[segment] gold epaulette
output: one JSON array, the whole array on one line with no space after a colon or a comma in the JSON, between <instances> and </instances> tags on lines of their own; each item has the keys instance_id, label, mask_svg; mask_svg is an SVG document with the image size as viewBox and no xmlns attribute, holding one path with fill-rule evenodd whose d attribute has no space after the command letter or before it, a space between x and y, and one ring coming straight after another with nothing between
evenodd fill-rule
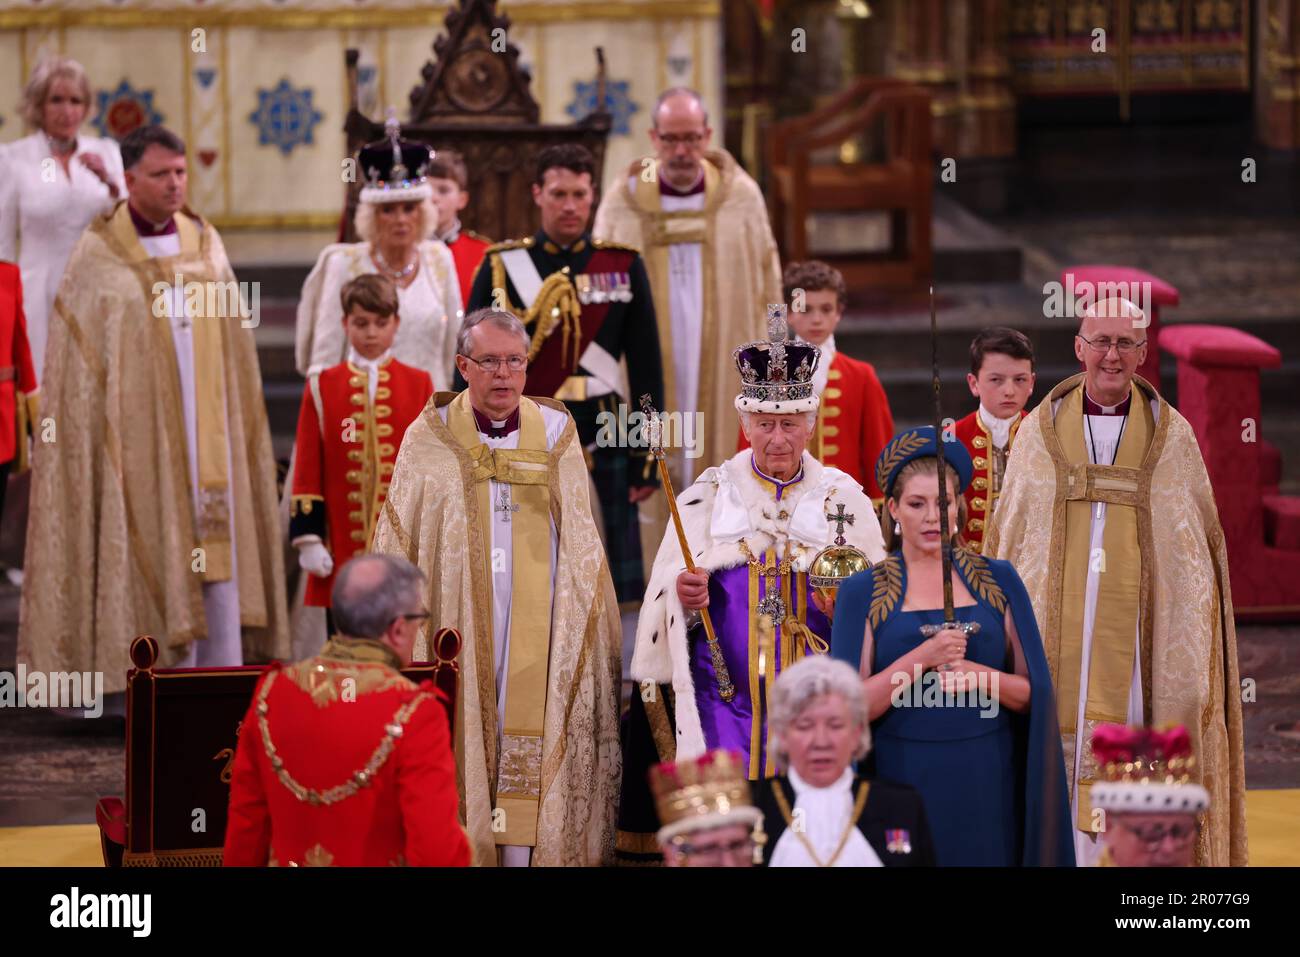
<instances>
[{"instance_id":1,"label":"gold epaulette","mask_svg":"<svg viewBox=\"0 0 1300 957\"><path fill-rule=\"evenodd\" d=\"M462 229L461 232L465 235L469 237L489 244L493 244L493 240L470 229Z\"/></svg>"},{"instance_id":2,"label":"gold epaulette","mask_svg":"<svg viewBox=\"0 0 1300 957\"><path fill-rule=\"evenodd\" d=\"M508 240L493 244L485 252L485 256L510 250L520 248L531 248L534 244L534 237L530 236L519 239Z\"/></svg>"},{"instance_id":3,"label":"gold epaulette","mask_svg":"<svg viewBox=\"0 0 1300 957\"><path fill-rule=\"evenodd\" d=\"M618 250L628 252L638 256L641 254L639 248L628 244L620 243L607 240L592 238L592 245L598 249L607 249Z\"/></svg>"}]
</instances>

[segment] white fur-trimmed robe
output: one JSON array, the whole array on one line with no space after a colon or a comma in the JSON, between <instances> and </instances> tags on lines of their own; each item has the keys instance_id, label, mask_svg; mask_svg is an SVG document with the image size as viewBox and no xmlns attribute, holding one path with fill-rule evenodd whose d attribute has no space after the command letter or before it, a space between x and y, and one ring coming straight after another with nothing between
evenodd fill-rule
<instances>
[{"instance_id":1,"label":"white fur-trimmed robe","mask_svg":"<svg viewBox=\"0 0 1300 957\"><path fill-rule=\"evenodd\" d=\"M769 486L756 477L751 466L752 452L746 449L717 467L706 469L692 485L678 496L679 511L695 564L701 570L718 571L744 564L747 560L739 545L743 539L755 557L775 545L782 555L787 540L792 540L791 561L796 571L806 571L817 553L834 540L835 528L824 516L841 502L856 521L845 529L845 540L862 550L874 564L885 557L881 530L872 504L855 479L837 469L823 465L805 451L803 458L804 480L787 488L778 504ZM685 623L686 615L676 593L676 578L686 569L676 532L671 522L658 550L638 622L631 672L633 680L672 684L675 696L677 759L696 757L707 750L696 702ZM782 509L788 513L786 520L779 517Z\"/></svg>"}]
</instances>

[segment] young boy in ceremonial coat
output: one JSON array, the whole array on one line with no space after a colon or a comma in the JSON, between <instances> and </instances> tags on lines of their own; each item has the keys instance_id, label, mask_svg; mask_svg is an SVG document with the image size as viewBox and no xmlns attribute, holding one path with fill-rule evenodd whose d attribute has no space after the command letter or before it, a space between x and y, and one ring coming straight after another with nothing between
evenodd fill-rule
<instances>
[{"instance_id":1,"label":"young boy in ceremonial coat","mask_svg":"<svg viewBox=\"0 0 1300 957\"><path fill-rule=\"evenodd\" d=\"M874 464L895 430L888 400L871 363L851 358L836 349L834 332L842 318L847 299L846 285L840 272L822 261L811 260L788 265L782 278L790 328L803 340L820 348L821 358L814 376L814 390L821 398L818 420L807 450L822 463L846 472L860 483L878 510L884 495L877 485ZM738 449L749 447L742 431Z\"/></svg>"},{"instance_id":2,"label":"young boy in ceremonial coat","mask_svg":"<svg viewBox=\"0 0 1300 957\"><path fill-rule=\"evenodd\" d=\"M979 331L970 346L971 369L966 379L971 392L979 401L980 406L955 424L953 433L970 454L974 467L973 478L964 493L968 518L961 535L972 551L979 552L999 494L1009 452L1035 383L1033 346L1022 332L1006 327L991 327Z\"/></svg>"},{"instance_id":3,"label":"young boy in ceremonial coat","mask_svg":"<svg viewBox=\"0 0 1300 957\"><path fill-rule=\"evenodd\" d=\"M299 565L310 575L304 604L328 607L334 567L368 548L374 527L388 490L396 454L406 430L434 393L429 373L401 363L389 354L399 323L397 290L389 278L367 273L347 283L341 291L342 320L350 347L346 360L309 378L299 414L296 467L293 475L290 539L299 551Z\"/></svg>"},{"instance_id":4,"label":"young boy in ceremonial coat","mask_svg":"<svg viewBox=\"0 0 1300 957\"><path fill-rule=\"evenodd\" d=\"M28 431L32 429L37 405L37 383L24 317L21 279L18 267L12 263L0 262L0 515L2 515L7 479L11 469L18 474L27 468Z\"/></svg>"},{"instance_id":5,"label":"young boy in ceremonial coat","mask_svg":"<svg viewBox=\"0 0 1300 957\"><path fill-rule=\"evenodd\" d=\"M469 202L467 169L460 154L449 150L436 150L427 171L427 179L433 191L433 202L439 214L435 234L452 252L462 297L462 308L467 310L469 295L474 276L491 244L490 240L462 226L458 214Z\"/></svg>"}]
</instances>

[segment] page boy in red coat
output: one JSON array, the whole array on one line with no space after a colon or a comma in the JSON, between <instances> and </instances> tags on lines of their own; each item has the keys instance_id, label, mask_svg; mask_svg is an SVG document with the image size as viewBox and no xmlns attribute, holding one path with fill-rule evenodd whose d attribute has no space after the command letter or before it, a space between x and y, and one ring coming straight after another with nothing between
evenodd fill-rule
<instances>
[{"instance_id":1,"label":"page boy in red coat","mask_svg":"<svg viewBox=\"0 0 1300 957\"><path fill-rule=\"evenodd\" d=\"M259 681L238 737L223 854L225 866L464 866L470 863L470 846L459 819L455 761L444 697L428 680L418 687L399 672L410 663L416 634L429 616L424 603L424 575L404 558L366 554L342 566L333 596L339 631L318 656L293 665L273 665Z\"/></svg>"},{"instance_id":2,"label":"page boy in red coat","mask_svg":"<svg viewBox=\"0 0 1300 957\"><path fill-rule=\"evenodd\" d=\"M474 277L492 241L462 226L458 215L469 202L467 169L461 156L456 151L439 149L435 152L426 174L433 191L433 202L438 211L438 222L435 232L436 237L447 245L453 256L462 297L462 308L467 310L469 297Z\"/></svg>"},{"instance_id":3,"label":"page boy in red coat","mask_svg":"<svg viewBox=\"0 0 1300 957\"><path fill-rule=\"evenodd\" d=\"M961 535L972 550L980 552L986 527L991 519L1014 438L1035 383L1034 355L1031 343L1023 333L1007 327L989 327L977 333L970 346L971 372L966 376L970 391L979 401L979 407L954 425L954 432L971 456L974 467L972 480L966 488L967 524Z\"/></svg>"},{"instance_id":4,"label":"page boy in red coat","mask_svg":"<svg viewBox=\"0 0 1300 957\"><path fill-rule=\"evenodd\" d=\"M7 482L10 471L20 473L27 468L28 435L35 432L35 424L38 387L26 329L19 268L12 263L0 262L0 517L2 517Z\"/></svg>"},{"instance_id":5,"label":"page boy in red coat","mask_svg":"<svg viewBox=\"0 0 1300 957\"><path fill-rule=\"evenodd\" d=\"M820 260L790 263L783 273L784 296L789 308L787 319L791 331L801 339L819 347L821 356L814 378L814 390L822 397L815 429L807 450L824 464L837 468L856 478L878 509L884 499L875 477L875 463L886 443L894 436L894 426L888 400L871 363L851 358L836 349L834 332L842 318L847 299L846 285L840 272ZM741 432L738 449L749 446Z\"/></svg>"},{"instance_id":6,"label":"page boy in red coat","mask_svg":"<svg viewBox=\"0 0 1300 957\"><path fill-rule=\"evenodd\" d=\"M367 547L388 490L398 448L408 426L419 415L434 391L428 372L402 364L389 354L399 323L397 290L391 280L378 274L364 274L346 283L340 294L343 322L350 347L346 360L309 377L301 405L297 431L297 458L292 483L290 540L299 553L299 565L310 574L304 604L328 607L333 569Z\"/></svg>"}]
</instances>

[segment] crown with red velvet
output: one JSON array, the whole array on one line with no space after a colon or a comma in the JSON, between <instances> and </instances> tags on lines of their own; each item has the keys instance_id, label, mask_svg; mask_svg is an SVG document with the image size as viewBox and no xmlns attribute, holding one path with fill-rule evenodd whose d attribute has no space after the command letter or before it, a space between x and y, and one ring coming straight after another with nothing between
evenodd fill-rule
<instances>
[{"instance_id":1,"label":"crown with red velvet","mask_svg":"<svg viewBox=\"0 0 1300 957\"><path fill-rule=\"evenodd\" d=\"M426 174L434 153L427 145L402 139L400 135L400 123L391 109L385 125L385 138L363 146L359 153L358 160L364 181L359 200L369 203L385 203L423 200L432 197L432 187L427 183Z\"/></svg>"},{"instance_id":2,"label":"crown with red velvet","mask_svg":"<svg viewBox=\"0 0 1300 957\"><path fill-rule=\"evenodd\" d=\"M1093 730L1092 750L1100 775L1091 790L1092 805L1110 811L1146 813L1200 812L1209 808L1209 792L1192 778L1195 761L1188 732L1183 725L1152 729L1104 723Z\"/></svg>"},{"instance_id":3,"label":"crown with red velvet","mask_svg":"<svg viewBox=\"0 0 1300 957\"><path fill-rule=\"evenodd\" d=\"M790 339L786 319L786 306L782 304L768 304L769 339L750 342L734 350L733 356L741 377L741 393L735 398L735 408L741 412L787 414L816 411L820 402L814 393L813 374L821 357L819 348L805 342Z\"/></svg>"},{"instance_id":4,"label":"crown with red velvet","mask_svg":"<svg viewBox=\"0 0 1300 957\"><path fill-rule=\"evenodd\" d=\"M657 838L662 843L682 834L740 823L756 825L762 814L753 806L741 755L727 750L715 750L695 758L659 764L649 770L649 779L661 827Z\"/></svg>"}]
</instances>

